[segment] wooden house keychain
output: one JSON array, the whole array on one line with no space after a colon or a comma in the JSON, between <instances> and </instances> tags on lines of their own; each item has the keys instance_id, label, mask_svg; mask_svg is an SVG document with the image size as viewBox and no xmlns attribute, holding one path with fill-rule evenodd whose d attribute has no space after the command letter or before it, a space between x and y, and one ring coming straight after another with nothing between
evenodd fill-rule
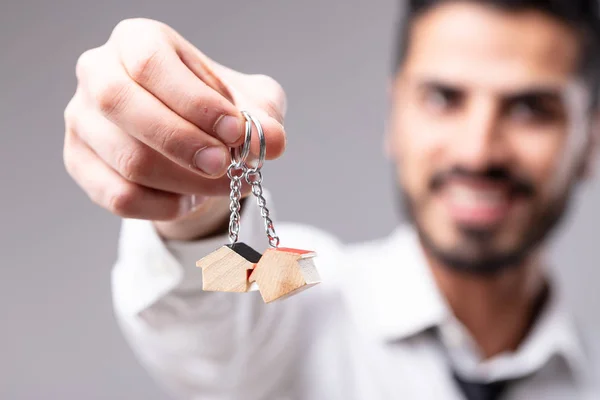
<instances>
[{"instance_id":1,"label":"wooden house keychain","mask_svg":"<svg viewBox=\"0 0 600 400\"><path fill-rule=\"evenodd\" d=\"M249 276L255 265L259 261L261 254L246 244L238 241L240 225L240 212L241 186L246 170L246 160L249 154L252 129L252 121L246 117L244 145L240 148L232 149L232 161L227 171L230 182L230 212L229 233L230 245L225 245L196 262L196 266L202 268L203 286L203 291L240 292L247 292L249 288Z\"/></svg>"},{"instance_id":2,"label":"wooden house keychain","mask_svg":"<svg viewBox=\"0 0 600 400\"><path fill-rule=\"evenodd\" d=\"M246 112L241 111L246 120L246 129L245 142L241 149L233 153L242 155L232 157L232 163L228 170L228 175L231 180L231 215L229 228L231 244L223 247L198 261L197 265L203 269L203 290L234 291L248 291L251 284L256 284L265 303L291 296L319 283L320 278L313 261L316 254L312 251L279 247L280 240L276 233L263 194L261 169L266 156L266 143L262 127L258 119ZM237 234L239 230L239 207L241 176L251 187L260 209L270 247L262 256L244 243L237 243ZM255 166L250 166L246 162L249 153L252 128L252 123L256 128L260 144L259 157ZM241 282L242 271L247 273L245 282ZM239 177L233 171L243 171ZM209 277L209 283L205 282Z\"/></svg>"}]
</instances>

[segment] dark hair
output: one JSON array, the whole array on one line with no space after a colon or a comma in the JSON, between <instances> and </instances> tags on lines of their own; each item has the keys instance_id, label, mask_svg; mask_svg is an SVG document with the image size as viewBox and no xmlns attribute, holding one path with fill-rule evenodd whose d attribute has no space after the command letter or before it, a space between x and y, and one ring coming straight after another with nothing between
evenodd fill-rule
<instances>
[{"instance_id":1,"label":"dark hair","mask_svg":"<svg viewBox=\"0 0 600 400\"><path fill-rule=\"evenodd\" d=\"M582 52L580 64L580 73L591 86L595 104L597 99L600 80L600 14L598 0L405 0L405 5L399 27L399 36L397 44L394 71L401 67L408 49L412 24L416 18L435 6L452 1L468 1L516 12L520 11L533 10L539 11L551 16L570 26L580 34Z\"/></svg>"}]
</instances>

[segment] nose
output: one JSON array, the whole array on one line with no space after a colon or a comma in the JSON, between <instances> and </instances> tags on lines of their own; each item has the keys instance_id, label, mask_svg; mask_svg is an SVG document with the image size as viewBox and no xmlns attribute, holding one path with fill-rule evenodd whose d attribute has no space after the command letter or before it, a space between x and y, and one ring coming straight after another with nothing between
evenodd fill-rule
<instances>
[{"instance_id":1,"label":"nose","mask_svg":"<svg viewBox=\"0 0 600 400\"><path fill-rule=\"evenodd\" d=\"M465 109L461 126L462 128L452 146L454 162L466 168L474 170L483 170L491 166L504 165L508 160L507 147L501 131L501 118L500 107L492 98L480 97L472 100Z\"/></svg>"}]
</instances>

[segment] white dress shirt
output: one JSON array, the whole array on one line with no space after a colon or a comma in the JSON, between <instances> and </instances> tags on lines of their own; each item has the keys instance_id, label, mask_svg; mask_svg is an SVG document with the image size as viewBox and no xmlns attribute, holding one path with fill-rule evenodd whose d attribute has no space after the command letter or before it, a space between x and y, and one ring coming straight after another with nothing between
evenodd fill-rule
<instances>
[{"instance_id":1,"label":"white dress shirt","mask_svg":"<svg viewBox=\"0 0 600 400\"><path fill-rule=\"evenodd\" d=\"M198 242L163 242L148 221L123 220L118 257L112 276L114 305L120 326L142 364L175 398L227 400L390 400L394 399L439 400L459 400L465 398L452 377L452 370L463 378L491 381L529 376L507 388L503 399L554 399L559 400L600 399L596 362L591 343L584 341L566 309L559 291L555 290L532 331L517 351L482 360L469 334L453 316L430 274L415 232L409 226L401 227L385 239L346 247L330 235L312 227L295 224L275 224L283 246L317 251L316 264L323 282L289 299L264 305L258 292L237 294L201 291L201 270L194 265L197 260L229 242L226 236ZM252 200L242 213L240 240L262 252L268 246L260 215ZM432 327L438 328L439 336L431 334Z\"/></svg>"}]
</instances>

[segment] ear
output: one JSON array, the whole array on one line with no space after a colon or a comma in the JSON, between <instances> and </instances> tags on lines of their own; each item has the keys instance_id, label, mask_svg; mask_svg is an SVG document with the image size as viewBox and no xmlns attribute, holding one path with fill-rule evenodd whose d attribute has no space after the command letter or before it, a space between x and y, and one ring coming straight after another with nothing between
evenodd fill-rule
<instances>
[{"instance_id":1,"label":"ear","mask_svg":"<svg viewBox=\"0 0 600 400\"><path fill-rule=\"evenodd\" d=\"M596 167L596 159L598 155L598 146L600 146L600 109L595 110L590 122L589 133L589 137L586 148L583 153L583 160L581 166L581 170L579 174L580 179L589 179L594 175Z\"/></svg>"}]
</instances>

